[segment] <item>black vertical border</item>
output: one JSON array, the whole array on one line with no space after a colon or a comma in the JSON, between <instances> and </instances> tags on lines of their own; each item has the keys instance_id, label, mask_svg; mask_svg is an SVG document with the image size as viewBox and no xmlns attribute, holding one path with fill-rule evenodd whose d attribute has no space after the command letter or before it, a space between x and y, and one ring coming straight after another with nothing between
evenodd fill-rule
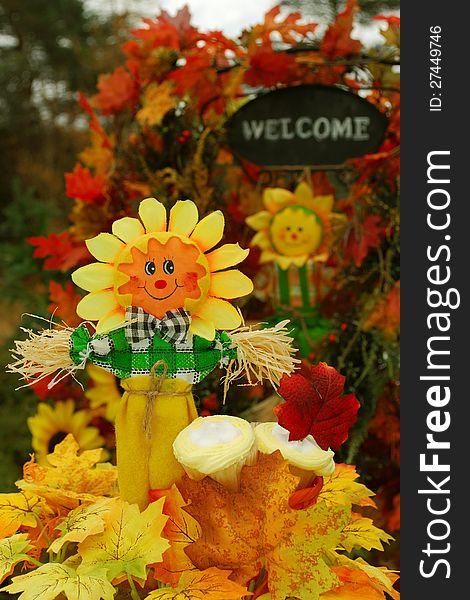
<instances>
[{"instance_id":1,"label":"black vertical border","mask_svg":"<svg viewBox=\"0 0 470 600\"><path fill-rule=\"evenodd\" d=\"M470 397L468 379L470 375L468 309L470 261L470 159L470 138L469 64L468 23L462 12L465 6L448 2L429 0L425 2L403 2L401 8L402 51L401 72L402 81L401 168L402 267L401 402L401 452L402 468L401 519L401 590L404 600L435 600L470 597L466 581L469 572L466 543L470 535ZM450 356L442 357L441 362L449 364L451 399L441 410L448 410L451 418L450 429L434 436L451 444L450 449L439 451L439 462L450 464L450 472L422 473L419 466L420 454L426 452L427 416L433 408L427 403L426 392L431 383L419 379L427 373L427 339L437 331L428 329L426 319L433 310L427 305L427 269L433 264L426 257L427 245L437 248L447 243L452 254L447 263L444 250L439 265L451 267L451 278L446 287L458 288L462 302L457 309L436 309L450 313L451 327L448 333ZM432 186L427 183L428 152L450 150L450 157L439 159L450 164L450 185L444 186L451 194L449 230L435 232L427 226L427 196ZM430 88L430 27L441 26L441 89ZM451 528L449 537L440 541L430 539L427 530L429 523L438 517L447 520ZM449 489L449 494L419 494L418 489L433 489L425 477L432 476L438 485L449 474L451 480L440 489ZM430 112L429 103L433 93L441 93L442 111ZM448 512L440 516L430 514L426 505L429 497L435 509L445 509L448 497L451 504ZM431 526L435 535L445 535L445 524ZM423 559L426 573L436 570L430 578L420 575L420 563ZM450 573L444 563L436 564L439 559L448 560ZM429 556L423 552L429 543L432 550Z\"/></svg>"}]
</instances>

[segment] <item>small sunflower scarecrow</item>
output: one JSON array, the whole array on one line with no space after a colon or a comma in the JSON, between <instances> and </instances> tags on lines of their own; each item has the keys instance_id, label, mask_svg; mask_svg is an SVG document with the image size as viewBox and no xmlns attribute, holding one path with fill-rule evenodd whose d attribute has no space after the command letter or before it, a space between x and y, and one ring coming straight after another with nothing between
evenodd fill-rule
<instances>
[{"instance_id":1,"label":"small sunflower scarecrow","mask_svg":"<svg viewBox=\"0 0 470 600\"><path fill-rule=\"evenodd\" d=\"M257 232L252 239L251 245L260 247L260 263L273 266L256 293L261 300L275 299L275 306L284 314L289 313L295 329L299 331L294 336L302 356L308 356L312 350L314 340L320 339L328 333L330 324L318 315L318 305L329 284L331 273L324 265L328 258L336 224L340 219L339 215L333 212L334 195L315 195L313 188L305 182L300 182L294 191L282 188L266 188L263 193L263 202L266 209L246 218L247 224Z\"/></svg>"},{"instance_id":2,"label":"small sunflower scarecrow","mask_svg":"<svg viewBox=\"0 0 470 600\"><path fill-rule=\"evenodd\" d=\"M123 499L144 508L149 503L149 490L166 490L183 475L183 469L173 454L172 445L177 435L198 416L191 391L192 387L219 366L227 368L226 384L246 372L249 381L267 378L276 386L284 373L293 371L295 361L290 337L286 336L285 321L268 330L253 331L243 325L240 313L228 300L248 295L253 289L251 280L234 267L249 253L237 244L226 244L216 248L223 236L224 216L218 210L199 220L197 206L191 201L179 201L172 207L168 220L165 205L153 198L146 198L139 205L139 218L124 217L114 222L111 233L102 233L87 241L87 247L98 262L79 268L72 275L73 282L88 292L77 307L77 314L86 321L75 329L49 329L37 334L31 331L29 339L16 343L15 362L9 369L18 372L27 380L44 377L58 371L55 380L86 366L88 362L101 367L120 378L124 391L115 420L117 461L120 492ZM90 322L96 322L96 330L90 333Z\"/></svg>"}]
</instances>

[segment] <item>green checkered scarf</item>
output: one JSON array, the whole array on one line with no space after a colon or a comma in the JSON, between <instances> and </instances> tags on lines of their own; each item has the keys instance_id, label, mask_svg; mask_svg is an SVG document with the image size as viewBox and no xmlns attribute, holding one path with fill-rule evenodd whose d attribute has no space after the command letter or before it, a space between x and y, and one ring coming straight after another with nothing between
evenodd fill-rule
<instances>
[{"instance_id":1,"label":"green checkered scarf","mask_svg":"<svg viewBox=\"0 0 470 600\"><path fill-rule=\"evenodd\" d=\"M167 364L167 378L179 378L194 384L199 382L218 366L222 366L237 357L237 351L226 332L217 332L213 341L189 334L184 342L177 342L173 344L161 338L157 332L153 337L149 348L143 349L132 349L126 338L124 326L105 335L99 335L91 336L83 323L72 333L70 341L70 354L72 361L76 364L82 364L84 360L88 360L94 364L102 367L122 379L138 375L148 375L153 365L161 359ZM156 374L161 375L164 367L160 367Z\"/></svg>"}]
</instances>

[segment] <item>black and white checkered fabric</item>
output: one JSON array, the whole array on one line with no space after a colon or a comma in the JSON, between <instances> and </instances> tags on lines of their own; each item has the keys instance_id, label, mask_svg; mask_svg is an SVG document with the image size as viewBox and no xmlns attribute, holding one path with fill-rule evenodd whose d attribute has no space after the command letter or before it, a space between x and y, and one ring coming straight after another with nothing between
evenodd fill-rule
<instances>
[{"instance_id":1,"label":"black and white checkered fabric","mask_svg":"<svg viewBox=\"0 0 470 600\"><path fill-rule=\"evenodd\" d=\"M132 347L148 345L157 331L161 338L173 344L184 341L188 334L189 327L191 322L191 317L189 313L183 309L177 309L167 312L161 320L147 313L140 307L127 307L125 316L127 323L125 330L126 339Z\"/></svg>"}]
</instances>

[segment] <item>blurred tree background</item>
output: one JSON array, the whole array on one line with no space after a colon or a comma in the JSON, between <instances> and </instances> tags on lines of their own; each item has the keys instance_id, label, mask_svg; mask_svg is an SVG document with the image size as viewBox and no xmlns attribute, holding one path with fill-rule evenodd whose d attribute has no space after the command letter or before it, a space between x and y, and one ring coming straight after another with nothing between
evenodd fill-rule
<instances>
[{"instance_id":1,"label":"blurred tree background","mask_svg":"<svg viewBox=\"0 0 470 600\"><path fill-rule=\"evenodd\" d=\"M81 0L0 0L0 278L2 282L0 330L0 358L3 366L10 360L9 350L23 312L31 310L40 315L47 314L47 292L51 272L43 271L41 262L32 258L32 249L25 238L63 230L70 205L64 194L64 172L70 169L87 139L87 124L77 100L77 90L89 93L94 91L98 74L112 70L122 59L119 47L128 35L130 14L95 14L85 10ZM20 473L20 467L31 450L31 438L25 419L35 410L36 396L29 390L13 391L17 382L1 368L0 373L0 421L2 428L0 447L0 488L4 491L14 488L14 482ZM28 324L24 317L21 324Z\"/></svg>"}]
</instances>

